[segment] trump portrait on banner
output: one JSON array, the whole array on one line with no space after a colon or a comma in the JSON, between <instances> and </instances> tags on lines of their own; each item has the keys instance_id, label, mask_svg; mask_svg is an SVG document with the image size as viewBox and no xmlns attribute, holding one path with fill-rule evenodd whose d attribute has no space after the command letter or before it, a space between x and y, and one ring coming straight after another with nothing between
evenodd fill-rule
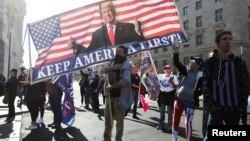
<instances>
[{"instance_id":1,"label":"trump portrait on banner","mask_svg":"<svg viewBox=\"0 0 250 141\"><path fill-rule=\"evenodd\" d=\"M69 46L73 48L74 52L76 55L83 52L96 49L102 47L106 47L111 46L138 41L144 40L144 37L141 29L141 25L139 21L135 20L134 23L123 23L119 22L116 18L116 14L115 7L111 1L107 1L99 3L100 16L104 21L105 22L103 26L96 30L92 35L92 39L88 48L85 47L78 44L74 42L74 39L70 39L69 42Z\"/></svg>"}]
</instances>

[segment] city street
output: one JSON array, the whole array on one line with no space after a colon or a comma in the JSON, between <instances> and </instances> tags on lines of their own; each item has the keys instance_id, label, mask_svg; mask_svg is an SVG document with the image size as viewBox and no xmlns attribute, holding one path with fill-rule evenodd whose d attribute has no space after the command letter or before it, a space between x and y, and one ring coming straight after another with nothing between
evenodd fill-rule
<instances>
[{"instance_id":1,"label":"city street","mask_svg":"<svg viewBox=\"0 0 250 141\"><path fill-rule=\"evenodd\" d=\"M13 123L6 124L3 122L5 118L0 118L0 132L1 130L0 139L2 141L18 141L19 139L23 141L76 141L102 141L103 139L104 124L103 109L100 114L97 114L87 110L80 106L80 96L78 84L79 83L75 82L74 87L76 115L75 120L73 127L67 127L66 125L62 125L63 129L61 130L55 130L47 127L47 124L51 123L53 118L52 111L48 108L46 109L44 117L44 124L39 126L39 128L32 131L28 130L25 130L25 127L29 126L31 121L30 114L26 112L21 115L18 115ZM125 118L123 140L126 141L162 141L171 140L171 134L165 131L161 131L156 129L159 119L159 111L156 102L148 100L150 107L147 112L143 112L142 108L138 108L138 116L140 120L132 119L132 113L129 113L127 117ZM196 110L193 122L193 128L191 140L194 141L201 141L202 139L201 124L202 126L202 109ZM184 141L185 133L184 115L183 113L180 126L179 133L179 140ZM115 128L113 128L113 132L112 139L115 140ZM102 97L100 97L101 109L103 108L102 102ZM26 105L21 108L25 109ZM165 118L165 123L167 120ZM202 101L199 102L202 104ZM249 117L248 122L249 124Z\"/></svg>"},{"instance_id":2,"label":"city street","mask_svg":"<svg viewBox=\"0 0 250 141\"><path fill-rule=\"evenodd\" d=\"M63 130L58 130L56 131L50 128L47 128L47 124L51 123L53 116L52 112L48 108L45 112L45 116L44 120L46 124L35 130L30 131L24 129L30 124L30 115L27 113L22 115L22 120L21 133L20 138L24 141L48 141L53 140L82 141L100 141L103 139L104 123L103 110L100 114L96 114L91 111L88 111L82 107L80 107L80 99L79 88L76 82L75 85L75 94L76 118L73 127L67 127L63 124ZM141 120L136 120L132 118L132 112L125 118L123 141L160 141L171 140L171 134L166 132L161 131L156 129L158 123L159 117L159 111L156 102L150 101L150 108L147 112L143 112L142 108L138 108L138 114ZM201 128L202 110L197 110L195 114L193 125L192 141L198 141L202 140ZM184 141L185 132L184 123L184 115L182 121L180 125L179 139ZM115 136L115 128L113 128L113 141ZM101 105L102 109L103 109L103 105ZM102 98L99 99L102 101Z\"/></svg>"}]
</instances>

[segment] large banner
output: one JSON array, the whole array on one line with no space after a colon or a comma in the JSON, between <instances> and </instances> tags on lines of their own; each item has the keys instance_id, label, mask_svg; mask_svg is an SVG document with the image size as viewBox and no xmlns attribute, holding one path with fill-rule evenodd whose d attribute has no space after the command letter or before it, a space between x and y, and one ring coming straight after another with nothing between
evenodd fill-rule
<instances>
[{"instance_id":1,"label":"large banner","mask_svg":"<svg viewBox=\"0 0 250 141\"><path fill-rule=\"evenodd\" d=\"M113 58L115 54L115 48L121 44L129 48L129 54L132 54L147 50L158 48L171 46L175 38L178 38L180 43L188 42L181 31L177 9L173 0L124 0L104 1L105 0L99 2L66 12L28 25L29 32L33 40L33 42L38 52L38 58L36 61L32 82L36 82L41 81L47 78L81 69L91 65L101 63L109 60Z\"/></svg>"}]
</instances>

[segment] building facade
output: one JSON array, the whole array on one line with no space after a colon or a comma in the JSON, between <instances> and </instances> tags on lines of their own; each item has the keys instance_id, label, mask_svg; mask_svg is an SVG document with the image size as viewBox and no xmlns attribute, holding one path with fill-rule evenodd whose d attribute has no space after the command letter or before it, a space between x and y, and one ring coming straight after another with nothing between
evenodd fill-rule
<instances>
[{"instance_id":1,"label":"building facade","mask_svg":"<svg viewBox=\"0 0 250 141\"><path fill-rule=\"evenodd\" d=\"M26 4L24 0L1 0L0 3L0 72L3 72L6 77L8 74L8 69L13 68L19 69L20 65L24 62L22 61L23 53L22 43L23 25L23 21L24 17L26 14Z\"/></svg>"},{"instance_id":2,"label":"building facade","mask_svg":"<svg viewBox=\"0 0 250 141\"><path fill-rule=\"evenodd\" d=\"M190 56L200 56L204 59L206 59L209 51L216 48L215 39L216 35L220 32L224 30L230 30L233 34L233 52L237 55L241 55L241 47L242 49L242 57L246 60L249 71L250 69L250 5L250 0L238 0L240 1L232 0L175 0L176 5L178 9L182 30L187 36L189 43L181 45L180 50L180 61L185 64L188 64ZM150 51L155 62L158 73L162 73L163 69L166 64L172 64L172 46L167 48L162 48ZM133 55L131 60L133 60L140 55Z\"/></svg>"}]
</instances>

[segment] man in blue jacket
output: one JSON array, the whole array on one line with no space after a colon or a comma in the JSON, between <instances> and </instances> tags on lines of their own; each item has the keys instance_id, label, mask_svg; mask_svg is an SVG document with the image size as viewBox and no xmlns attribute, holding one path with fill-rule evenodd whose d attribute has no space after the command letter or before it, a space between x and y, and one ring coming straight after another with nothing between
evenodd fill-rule
<instances>
[{"instance_id":1,"label":"man in blue jacket","mask_svg":"<svg viewBox=\"0 0 250 141\"><path fill-rule=\"evenodd\" d=\"M105 117L105 126L104 137L104 141L111 141L111 137L113 124L113 120L114 118L117 122L117 126L116 124L117 129L116 134L116 141L122 141L123 130L124 126L124 114L127 109L131 106L133 101L133 97L131 93L131 70L132 66L128 61L126 57L128 53L128 49L127 48L123 46L119 46L116 50L116 55L111 67L110 67L106 70L109 72L109 76L108 85L106 88L106 92L108 93L109 97L106 102L104 113Z\"/></svg>"}]
</instances>

